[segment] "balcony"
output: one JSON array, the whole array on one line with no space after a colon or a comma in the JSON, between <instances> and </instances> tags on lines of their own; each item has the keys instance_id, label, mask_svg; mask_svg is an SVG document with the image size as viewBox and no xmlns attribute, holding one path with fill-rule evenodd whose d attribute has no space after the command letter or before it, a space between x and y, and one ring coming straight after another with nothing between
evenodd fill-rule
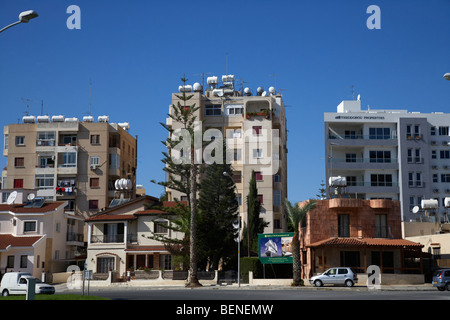
<instances>
[{"instance_id":1,"label":"balcony","mask_svg":"<svg viewBox=\"0 0 450 320\"><path fill-rule=\"evenodd\" d=\"M103 235L92 235L91 238L91 244L112 243L119 243L124 244L125 242L125 238L124 234L119 234L105 235L101 234ZM137 235L135 234L127 234L127 243L136 243L137 241Z\"/></svg>"},{"instance_id":2,"label":"balcony","mask_svg":"<svg viewBox=\"0 0 450 320\"><path fill-rule=\"evenodd\" d=\"M391 226L364 225L332 225L330 228L330 238L341 237L352 237L357 238L355 237L364 238L386 238L393 239L393 235L391 231Z\"/></svg>"},{"instance_id":3,"label":"balcony","mask_svg":"<svg viewBox=\"0 0 450 320\"><path fill-rule=\"evenodd\" d=\"M333 143L339 146L393 146L397 145L398 141L397 136L393 135L380 136L372 135L361 135L357 134L353 135L341 135L334 133L330 133L328 136L329 143Z\"/></svg>"},{"instance_id":4,"label":"balcony","mask_svg":"<svg viewBox=\"0 0 450 320\"><path fill-rule=\"evenodd\" d=\"M368 158L338 158L332 157L334 158L329 159L333 168L333 169L360 170L377 169L398 170L398 159L394 158L384 158L380 159Z\"/></svg>"},{"instance_id":5,"label":"balcony","mask_svg":"<svg viewBox=\"0 0 450 320\"><path fill-rule=\"evenodd\" d=\"M84 235L79 233L69 232L68 232L66 236L66 240L68 245L83 245L84 241Z\"/></svg>"}]
</instances>

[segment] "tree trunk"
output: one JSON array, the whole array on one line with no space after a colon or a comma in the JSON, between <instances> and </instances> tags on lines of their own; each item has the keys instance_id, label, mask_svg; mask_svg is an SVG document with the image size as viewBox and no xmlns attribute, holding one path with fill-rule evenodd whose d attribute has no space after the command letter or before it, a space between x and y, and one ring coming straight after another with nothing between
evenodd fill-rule
<instances>
[{"instance_id":1,"label":"tree trunk","mask_svg":"<svg viewBox=\"0 0 450 320\"><path fill-rule=\"evenodd\" d=\"M195 152L194 147L191 147L191 157L190 180L190 208L191 212L190 221L190 272L189 281L186 287L197 287L202 285L198 282L197 270L197 265L196 242L196 232L197 198L197 187L196 182L198 170L197 166L195 163Z\"/></svg>"},{"instance_id":2,"label":"tree trunk","mask_svg":"<svg viewBox=\"0 0 450 320\"><path fill-rule=\"evenodd\" d=\"M293 285L296 286L302 286L304 285L303 281L301 277L301 271L300 250L300 243L298 238L299 236L298 232L295 232L294 235L292 243L293 269Z\"/></svg>"}]
</instances>

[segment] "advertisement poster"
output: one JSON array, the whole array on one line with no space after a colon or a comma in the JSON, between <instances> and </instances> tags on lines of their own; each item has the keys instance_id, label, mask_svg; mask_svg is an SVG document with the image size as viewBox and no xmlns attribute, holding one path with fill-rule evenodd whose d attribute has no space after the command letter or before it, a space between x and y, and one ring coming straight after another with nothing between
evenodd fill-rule
<instances>
[{"instance_id":1,"label":"advertisement poster","mask_svg":"<svg viewBox=\"0 0 450 320\"><path fill-rule=\"evenodd\" d=\"M292 240L294 233L291 232L287 233L261 234L258 235L259 245L259 259L262 264L273 264L292 263Z\"/></svg>"}]
</instances>

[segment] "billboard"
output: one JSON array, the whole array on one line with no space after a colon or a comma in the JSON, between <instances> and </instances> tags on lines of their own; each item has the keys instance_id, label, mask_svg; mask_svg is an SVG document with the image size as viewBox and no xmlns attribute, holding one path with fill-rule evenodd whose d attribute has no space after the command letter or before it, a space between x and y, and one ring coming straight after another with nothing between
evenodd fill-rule
<instances>
[{"instance_id":1,"label":"billboard","mask_svg":"<svg viewBox=\"0 0 450 320\"><path fill-rule=\"evenodd\" d=\"M291 232L285 233L263 234L258 234L259 252L259 259L262 264L273 264L292 263L292 239L295 233Z\"/></svg>"}]
</instances>

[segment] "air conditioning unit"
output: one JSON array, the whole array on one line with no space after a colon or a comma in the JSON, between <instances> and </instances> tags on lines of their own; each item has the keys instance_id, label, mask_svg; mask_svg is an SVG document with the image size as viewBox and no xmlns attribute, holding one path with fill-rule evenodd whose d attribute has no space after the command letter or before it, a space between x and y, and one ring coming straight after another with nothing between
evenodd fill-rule
<instances>
[{"instance_id":1,"label":"air conditioning unit","mask_svg":"<svg viewBox=\"0 0 450 320\"><path fill-rule=\"evenodd\" d=\"M98 166L97 164L91 164L90 167L91 170L96 170Z\"/></svg>"}]
</instances>

